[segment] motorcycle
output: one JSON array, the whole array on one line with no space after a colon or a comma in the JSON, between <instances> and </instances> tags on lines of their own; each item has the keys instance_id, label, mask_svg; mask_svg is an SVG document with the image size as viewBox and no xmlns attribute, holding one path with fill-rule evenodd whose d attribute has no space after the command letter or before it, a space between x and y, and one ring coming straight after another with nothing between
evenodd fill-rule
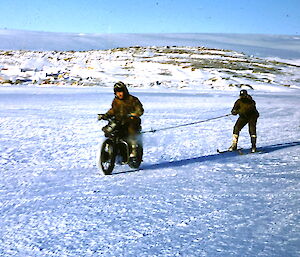
<instances>
[{"instance_id":1,"label":"motorcycle","mask_svg":"<svg viewBox=\"0 0 300 257\"><path fill-rule=\"evenodd\" d=\"M130 143L130 138L127 133L127 129L124 129L124 126L119 123L114 117L106 119L108 120L108 124L102 128L102 132L103 131L106 138L102 144L100 149L100 153L97 158L98 166L102 170L105 175L111 175L116 163L122 165L128 164L131 168L135 169L139 168L142 161L143 153L143 144L142 146L140 131L136 136L139 140L137 140L136 149L136 153L134 157L130 157L130 153L132 153L132 149L133 145Z\"/></svg>"}]
</instances>

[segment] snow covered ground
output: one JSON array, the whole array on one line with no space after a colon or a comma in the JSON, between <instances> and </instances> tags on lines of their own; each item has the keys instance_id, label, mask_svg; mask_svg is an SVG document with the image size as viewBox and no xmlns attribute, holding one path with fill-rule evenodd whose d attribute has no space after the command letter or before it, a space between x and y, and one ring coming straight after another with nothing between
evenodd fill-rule
<instances>
[{"instance_id":1,"label":"snow covered ground","mask_svg":"<svg viewBox=\"0 0 300 257\"><path fill-rule=\"evenodd\" d=\"M300 255L300 135L299 90L290 88L259 90L250 91L256 101L261 115L258 124L258 146L261 153L241 155L235 153L217 154L216 149L225 149L230 145L232 129L236 118L232 116L196 125L144 134L144 160L140 170L131 170L125 166L117 166L112 176L103 176L96 166L95 159L97 150L103 139L101 128L106 122L96 122L96 114L106 111L110 106L113 96L111 88L91 87L36 87L24 86L0 86L0 171L0 256L187 256L279 256L295 257ZM232 106L238 95L238 87L231 90L204 89L200 90L169 90L162 88L134 89L130 91L144 103L143 130L160 128L207 119L229 113ZM240 145L246 153L250 146L250 140L245 127L241 134Z\"/></svg>"},{"instance_id":2,"label":"snow covered ground","mask_svg":"<svg viewBox=\"0 0 300 257\"><path fill-rule=\"evenodd\" d=\"M136 33L132 33L110 34L112 33L100 34L70 33L60 33L36 31L0 29L0 50L25 50L48 51L67 51L71 50L78 51L85 51L93 49L98 50L104 50L123 47L137 46L205 46L209 48L229 49L260 57L271 57L275 56L289 59L300 58L300 39L299 35L244 34L216 33Z\"/></svg>"},{"instance_id":3,"label":"snow covered ground","mask_svg":"<svg viewBox=\"0 0 300 257\"><path fill-rule=\"evenodd\" d=\"M115 35L59 35L0 30L0 72L0 256L172 256L257 256L300 257L300 112L299 37L286 36L222 35ZM104 176L96 166L96 154L104 138L101 129L105 122L96 120L97 114L107 111L113 98L112 87L117 80L123 80L144 105L143 130L159 129L208 119L228 114L241 88L247 89L256 101L260 116L258 123L258 153L239 155L235 153L218 154L216 149L227 149L231 143L232 130L236 117L231 116L194 125L144 134L144 160L139 170L133 170L126 166L117 166L111 176ZM248 153L251 144L246 128L241 132L240 143L244 153ZM86 51L53 51L84 47L80 50L94 49L93 45L101 45L102 50ZM190 47L173 46L171 42L177 42ZM138 45L142 46L108 49L114 47ZM149 47L149 42L154 42L156 46Z\"/></svg>"}]
</instances>

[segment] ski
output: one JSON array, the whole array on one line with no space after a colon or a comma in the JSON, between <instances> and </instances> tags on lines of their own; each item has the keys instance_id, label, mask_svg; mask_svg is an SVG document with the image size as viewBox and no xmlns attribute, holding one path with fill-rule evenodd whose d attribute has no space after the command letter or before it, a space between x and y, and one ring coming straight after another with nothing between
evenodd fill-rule
<instances>
[{"instance_id":1,"label":"ski","mask_svg":"<svg viewBox=\"0 0 300 257\"><path fill-rule=\"evenodd\" d=\"M264 152L261 150L257 150L254 152L251 151L251 149L245 152L242 152L242 155L251 154L260 154Z\"/></svg>"},{"instance_id":2,"label":"ski","mask_svg":"<svg viewBox=\"0 0 300 257\"><path fill-rule=\"evenodd\" d=\"M217 149L217 152L221 154L226 153L239 152L237 153L242 154L242 148L240 148L238 149L233 151L227 150L221 150Z\"/></svg>"},{"instance_id":3,"label":"ski","mask_svg":"<svg viewBox=\"0 0 300 257\"><path fill-rule=\"evenodd\" d=\"M243 151L243 148L239 148L239 149L233 151L225 150L221 150L217 149L217 152L221 154L226 153L231 153L235 152L239 154L240 155L252 154L259 153L263 153L263 151L261 150L256 150L255 152L251 152L251 148L249 151L245 150L247 151Z\"/></svg>"}]
</instances>

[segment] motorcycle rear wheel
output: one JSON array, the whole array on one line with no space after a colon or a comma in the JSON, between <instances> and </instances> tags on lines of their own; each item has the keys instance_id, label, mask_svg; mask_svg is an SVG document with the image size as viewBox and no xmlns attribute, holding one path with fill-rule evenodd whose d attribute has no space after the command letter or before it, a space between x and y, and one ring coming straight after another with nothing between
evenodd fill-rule
<instances>
[{"instance_id":1,"label":"motorcycle rear wheel","mask_svg":"<svg viewBox=\"0 0 300 257\"><path fill-rule=\"evenodd\" d=\"M136 157L132 158L130 158L128 163L129 167L136 169L138 169L140 166L142 161L143 153L143 147L142 145L138 145L137 149L137 153Z\"/></svg>"}]
</instances>

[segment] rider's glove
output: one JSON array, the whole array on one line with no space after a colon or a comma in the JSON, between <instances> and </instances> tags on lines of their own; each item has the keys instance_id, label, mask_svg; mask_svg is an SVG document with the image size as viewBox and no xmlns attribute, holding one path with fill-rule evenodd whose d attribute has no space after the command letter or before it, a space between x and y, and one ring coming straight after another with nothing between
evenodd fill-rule
<instances>
[{"instance_id":1,"label":"rider's glove","mask_svg":"<svg viewBox=\"0 0 300 257\"><path fill-rule=\"evenodd\" d=\"M138 117L134 114L128 114L128 117L131 119L137 118Z\"/></svg>"},{"instance_id":2,"label":"rider's glove","mask_svg":"<svg viewBox=\"0 0 300 257\"><path fill-rule=\"evenodd\" d=\"M98 114L97 117L98 120L106 120L107 119L107 115L105 114Z\"/></svg>"}]
</instances>

